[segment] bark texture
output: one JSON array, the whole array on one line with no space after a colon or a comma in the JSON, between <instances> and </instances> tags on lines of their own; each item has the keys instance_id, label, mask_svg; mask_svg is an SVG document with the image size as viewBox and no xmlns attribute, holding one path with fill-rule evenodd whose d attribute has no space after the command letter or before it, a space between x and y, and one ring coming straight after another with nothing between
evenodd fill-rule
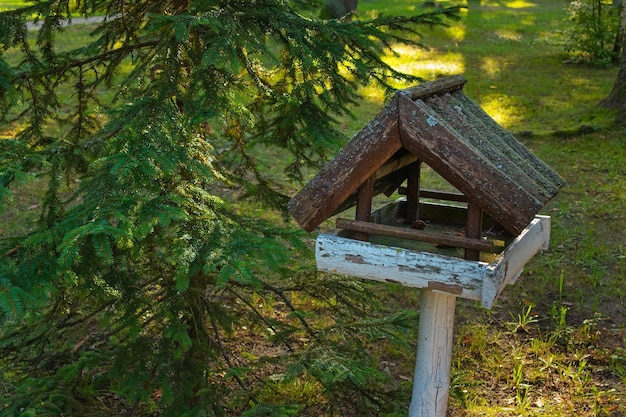
<instances>
[{"instance_id":1,"label":"bark texture","mask_svg":"<svg viewBox=\"0 0 626 417\"><path fill-rule=\"evenodd\" d=\"M607 108L620 110L617 114L617 122L626 126L626 36L622 36L620 59L618 75L614 84L612 90L608 96L600 102L600 105ZM620 21L620 29L626 20L626 7L622 6Z\"/></svg>"}]
</instances>

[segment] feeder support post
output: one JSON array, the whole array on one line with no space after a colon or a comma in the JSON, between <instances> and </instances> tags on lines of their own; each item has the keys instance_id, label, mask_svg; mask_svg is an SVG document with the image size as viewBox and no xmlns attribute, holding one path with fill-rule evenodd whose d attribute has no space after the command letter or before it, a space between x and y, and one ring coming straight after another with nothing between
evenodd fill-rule
<instances>
[{"instance_id":1,"label":"feeder support post","mask_svg":"<svg viewBox=\"0 0 626 417\"><path fill-rule=\"evenodd\" d=\"M454 319L456 300L456 296L425 289L422 293L420 305L419 330L417 353L413 385L412 398L409 410L409 417L445 417L448 404L453 336Z\"/></svg>"},{"instance_id":2,"label":"feeder support post","mask_svg":"<svg viewBox=\"0 0 626 417\"><path fill-rule=\"evenodd\" d=\"M419 219L419 204L420 180L421 162L418 160L406 167L408 175L407 182L407 196L406 221L410 224Z\"/></svg>"}]
</instances>

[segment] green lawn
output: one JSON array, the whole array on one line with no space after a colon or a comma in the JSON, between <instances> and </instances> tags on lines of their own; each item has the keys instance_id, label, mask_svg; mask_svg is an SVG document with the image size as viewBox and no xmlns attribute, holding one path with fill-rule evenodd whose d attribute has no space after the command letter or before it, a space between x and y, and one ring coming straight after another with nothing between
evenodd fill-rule
<instances>
[{"instance_id":1,"label":"green lawn","mask_svg":"<svg viewBox=\"0 0 626 417\"><path fill-rule=\"evenodd\" d=\"M20 0L6 0L4 1L0 1L0 11L13 9L18 8L26 4L27 4L27 2Z\"/></svg>"}]
</instances>

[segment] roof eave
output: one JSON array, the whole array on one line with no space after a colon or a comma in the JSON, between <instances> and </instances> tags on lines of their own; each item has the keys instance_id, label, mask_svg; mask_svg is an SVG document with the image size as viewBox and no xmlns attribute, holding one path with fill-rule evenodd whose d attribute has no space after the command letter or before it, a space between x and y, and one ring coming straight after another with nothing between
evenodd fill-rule
<instances>
[{"instance_id":1,"label":"roof eave","mask_svg":"<svg viewBox=\"0 0 626 417\"><path fill-rule=\"evenodd\" d=\"M330 216L370 177L402 147L398 125L398 95L396 95L382 111L360 131L352 139L339 153L336 158L329 162L288 204L288 210L301 227L310 233Z\"/></svg>"}]
</instances>

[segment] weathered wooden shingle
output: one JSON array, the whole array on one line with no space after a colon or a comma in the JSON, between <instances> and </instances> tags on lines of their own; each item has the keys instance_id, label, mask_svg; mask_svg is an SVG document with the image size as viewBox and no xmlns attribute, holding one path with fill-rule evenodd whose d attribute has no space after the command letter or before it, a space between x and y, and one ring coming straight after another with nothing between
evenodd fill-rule
<instances>
[{"instance_id":1,"label":"weathered wooden shingle","mask_svg":"<svg viewBox=\"0 0 626 417\"><path fill-rule=\"evenodd\" d=\"M533 154L509 132L499 125L475 103L463 94L462 87L466 81L462 76L453 76L417 86L397 93L378 116L353 138L339 154L289 202L289 211L305 230L311 231L327 218L353 204L359 186L374 174L376 181L373 192L393 192L406 177L405 165L419 158L465 195L470 202L477 205L511 233L518 235L565 183L561 177Z\"/></svg>"}]
</instances>

